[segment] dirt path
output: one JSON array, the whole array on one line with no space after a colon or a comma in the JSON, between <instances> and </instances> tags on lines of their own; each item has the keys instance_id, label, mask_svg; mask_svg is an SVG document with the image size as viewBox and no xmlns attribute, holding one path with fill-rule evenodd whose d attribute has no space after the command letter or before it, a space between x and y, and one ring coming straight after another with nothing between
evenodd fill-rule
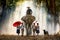
<instances>
[{"instance_id":1,"label":"dirt path","mask_svg":"<svg viewBox=\"0 0 60 40\"><path fill-rule=\"evenodd\" d=\"M57 36L58 35L52 36L25 36L21 37L23 36L19 36L7 35L0 35L0 40L60 40L60 36L59 35Z\"/></svg>"}]
</instances>

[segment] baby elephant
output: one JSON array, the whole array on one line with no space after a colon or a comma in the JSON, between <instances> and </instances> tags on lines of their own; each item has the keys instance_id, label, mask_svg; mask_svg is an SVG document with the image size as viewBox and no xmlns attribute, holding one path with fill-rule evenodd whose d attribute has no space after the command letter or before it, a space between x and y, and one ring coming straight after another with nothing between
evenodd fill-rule
<instances>
[{"instance_id":1,"label":"baby elephant","mask_svg":"<svg viewBox=\"0 0 60 40\"><path fill-rule=\"evenodd\" d=\"M48 31L44 30L42 31L44 31L44 35L49 35Z\"/></svg>"}]
</instances>

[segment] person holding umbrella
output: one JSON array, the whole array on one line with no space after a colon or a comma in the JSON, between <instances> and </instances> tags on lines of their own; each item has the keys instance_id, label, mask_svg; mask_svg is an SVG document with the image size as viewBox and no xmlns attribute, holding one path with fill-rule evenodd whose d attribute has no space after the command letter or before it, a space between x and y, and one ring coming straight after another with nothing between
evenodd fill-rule
<instances>
[{"instance_id":1,"label":"person holding umbrella","mask_svg":"<svg viewBox=\"0 0 60 40\"><path fill-rule=\"evenodd\" d=\"M23 23L19 21L16 22L12 24L14 25L12 26L17 27L17 28L16 32L19 36L21 27L20 25Z\"/></svg>"},{"instance_id":2,"label":"person holding umbrella","mask_svg":"<svg viewBox=\"0 0 60 40\"><path fill-rule=\"evenodd\" d=\"M16 32L19 36L20 32L20 25L18 25L17 28Z\"/></svg>"},{"instance_id":3,"label":"person holding umbrella","mask_svg":"<svg viewBox=\"0 0 60 40\"><path fill-rule=\"evenodd\" d=\"M24 32L24 26L22 22L21 24L17 26L17 33L19 36L20 32L20 28L21 30L22 35L20 36L23 36Z\"/></svg>"}]
</instances>

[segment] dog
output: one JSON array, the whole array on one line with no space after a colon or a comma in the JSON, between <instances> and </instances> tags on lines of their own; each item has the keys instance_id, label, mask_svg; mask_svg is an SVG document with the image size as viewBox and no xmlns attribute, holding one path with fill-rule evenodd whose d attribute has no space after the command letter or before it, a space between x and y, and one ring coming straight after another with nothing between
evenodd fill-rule
<instances>
[{"instance_id":1,"label":"dog","mask_svg":"<svg viewBox=\"0 0 60 40\"><path fill-rule=\"evenodd\" d=\"M48 31L44 30L42 31L44 31L44 35L49 35Z\"/></svg>"}]
</instances>

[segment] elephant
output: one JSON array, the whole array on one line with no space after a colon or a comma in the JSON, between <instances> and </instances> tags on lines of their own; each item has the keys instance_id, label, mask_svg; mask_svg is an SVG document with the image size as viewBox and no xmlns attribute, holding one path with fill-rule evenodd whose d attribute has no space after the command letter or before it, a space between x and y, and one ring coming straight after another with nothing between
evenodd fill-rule
<instances>
[{"instance_id":1,"label":"elephant","mask_svg":"<svg viewBox=\"0 0 60 40\"><path fill-rule=\"evenodd\" d=\"M27 36L30 35L31 35L32 31L31 30L31 26L35 19L35 17L31 15L25 15L27 16L23 16L21 19L23 22L24 20L26 27L25 25Z\"/></svg>"}]
</instances>

